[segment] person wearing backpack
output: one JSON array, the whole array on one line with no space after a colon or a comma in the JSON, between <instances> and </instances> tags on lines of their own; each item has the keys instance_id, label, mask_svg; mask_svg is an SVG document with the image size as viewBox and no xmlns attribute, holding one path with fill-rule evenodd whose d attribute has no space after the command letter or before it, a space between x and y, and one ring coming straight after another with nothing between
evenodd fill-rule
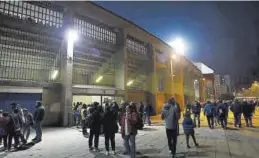
<instances>
[{"instance_id":1,"label":"person wearing backpack","mask_svg":"<svg viewBox=\"0 0 259 158\"><path fill-rule=\"evenodd\" d=\"M206 116L209 128L212 129L214 129L214 114L213 116L214 112L214 106L210 103L212 102L208 101L204 108L204 115Z\"/></svg>"},{"instance_id":2,"label":"person wearing backpack","mask_svg":"<svg viewBox=\"0 0 259 158\"><path fill-rule=\"evenodd\" d=\"M115 133L117 133L118 132L117 117L116 113L113 111L111 106L107 106L105 110L105 112L103 120L103 129L105 137L105 141L106 155L108 155L110 154L109 149L109 144L111 141L112 153L114 155L116 154L115 149Z\"/></svg>"},{"instance_id":3,"label":"person wearing backpack","mask_svg":"<svg viewBox=\"0 0 259 158\"><path fill-rule=\"evenodd\" d=\"M241 128L241 117L243 110L242 104L236 99L232 105L231 104L230 110L233 112L234 116L234 125L235 127L239 126L237 127Z\"/></svg>"},{"instance_id":4,"label":"person wearing backpack","mask_svg":"<svg viewBox=\"0 0 259 158\"><path fill-rule=\"evenodd\" d=\"M225 106L222 101L221 99L218 103L216 111L218 118L218 119L220 123L222 128L225 129L226 129L226 124L227 126L226 119L226 110Z\"/></svg>"},{"instance_id":5,"label":"person wearing backpack","mask_svg":"<svg viewBox=\"0 0 259 158\"><path fill-rule=\"evenodd\" d=\"M168 146L172 158L175 158L176 152L177 141L177 137L179 134L179 125L178 121L180 118L180 108L179 106L174 99L175 98L171 98L168 102L163 105L163 109L161 115L162 120L166 121L165 122L166 132L168 142Z\"/></svg>"}]
</instances>

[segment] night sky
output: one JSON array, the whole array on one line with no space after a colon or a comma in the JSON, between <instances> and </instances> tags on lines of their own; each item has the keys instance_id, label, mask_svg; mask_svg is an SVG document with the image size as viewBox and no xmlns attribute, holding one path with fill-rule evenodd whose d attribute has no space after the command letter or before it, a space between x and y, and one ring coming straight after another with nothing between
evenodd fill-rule
<instances>
[{"instance_id":1,"label":"night sky","mask_svg":"<svg viewBox=\"0 0 259 158\"><path fill-rule=\"evenodd\" d=\"M180 2L173 1L169 2L136 2L117 2L100 1L94 2L113 12L133 22L167 42L178 36L182 36L189 45L186 57L193 61L201 61L216 71L216 73L222 74L229 74L236 79L248 77L252 78L251 68L253 67L255 62L259 62L259 57L255 59L259 37L259 30L259 24L256 30L256 23L259 19L259 7L256 9L257 2Z\"/></svg>"}]
</instances>

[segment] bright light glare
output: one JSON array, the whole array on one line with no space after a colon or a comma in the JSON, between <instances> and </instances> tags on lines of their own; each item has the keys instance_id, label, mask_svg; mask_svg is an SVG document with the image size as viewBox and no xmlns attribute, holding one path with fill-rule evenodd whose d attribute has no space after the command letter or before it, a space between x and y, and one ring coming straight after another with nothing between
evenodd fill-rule
<instances>
[{"instance_id":1,"label":"bright light glare","mask_svg":"<svg viewBox=\"0 0 259 158\"><path fill-rule=\"evenodd\" d=\"M67 33L67 37L68 41L69 41L73 42L78 40L78 34L75 30L71 29L69 29Z\"/></svg>"},{"instance_id":2,"label":"bright light glare","mask_svg":"<svg viewBox=\"0 0 259 158\"><path fill-rule=\"evenodd\" d=\"M197 78L195 81L196 82L198 82Z\"/></svg>"},{"instance_id":3,"label":"bright light glare","mask_svg":"<svg viewBox=\"0 0 259 158\"><path fill-rule=\"evenodd\" d=\"M175 59L173 60L177 59L177 55L175 54L173 54L172 57L172 59Z\"/></svg>"},{"instance_id":4,"label":"bright light glare","mask_svg":"<svg viewBox=\"0 0 259 158\"><path fill-rule=\"evenodd\" d=\"M133 80L132 80L128 82L127 85L128 86L132 85L134 82Z\"/></svg>"},{"instance_id":5,"label":"bright light glare","mask_svg":"<svg viewBox=\"0 0 259 158\"><path fill-rule=\"evenodd\" d=\"M103 78L103 76L99 76L96 80L96 83L100 82Z\"/></svg>"},{"instance_id":6,"label":"bright light glare","mask_svg":"<svg viewBox=\"0 0 259 158\"><path fill-rule=\"evenodd\" d=\"M57 78L58 74L58 70L54 70L52 73L51 78L53 80L55 80Z\"/></svg>"},{"instance_id":7,"label":"bright light glare","mask_svg":"<svg viewBox=\"0 0 259 158\"><path fill-rule=\"evenodd\" d=\"M169 44L172 48L173 46L173 48L175 51L177 53L181 55L184 55L186 51L187 47L186 44L182 38L179 37L174 40L175 41L169 42Z\"/></svg>"}]
</instances>

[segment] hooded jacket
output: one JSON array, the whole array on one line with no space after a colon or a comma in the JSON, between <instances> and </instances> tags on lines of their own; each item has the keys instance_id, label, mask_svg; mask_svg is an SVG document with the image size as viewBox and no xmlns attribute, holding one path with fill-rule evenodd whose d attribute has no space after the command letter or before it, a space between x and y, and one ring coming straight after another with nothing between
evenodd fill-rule
<instances>
[{"instance_id":1,"label":"hooded jacket","mask_svg":"<svg viewBox=\"0 0 259 158\"><path fill-rule=\"evenodd\" d=\"M161 115L162 118L165 122L166 128L169 129L177 129L178 127L178 121L180 117L180 110L177 108L179 108L175 102L173 101L169 101L168 103L164 104L163 109Z\"/></svg>"}]
</instances>

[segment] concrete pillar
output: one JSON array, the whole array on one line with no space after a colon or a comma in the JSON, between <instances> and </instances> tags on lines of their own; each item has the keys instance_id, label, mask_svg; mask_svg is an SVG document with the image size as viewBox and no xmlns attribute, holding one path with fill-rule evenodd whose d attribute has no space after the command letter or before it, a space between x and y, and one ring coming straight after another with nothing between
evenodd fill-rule
<instances>
[{"instance_id":1,"label":"concrete pillar","mask_svg":"<svg viewBox=\"0 0 259 158\"><path fill-rule=\"evenodd\" d=\"M47 126L60 126L61 120L61 111L60 113L61 107L61 92L60 94L61 89L60 84L59 86L55 86L48 88L43 88L42 99L42 101L45 107L46 112L46 116L44 121L44 125Z\"/></svg>"},{"instance_id":2,"label":"concrete pillar","mask_svg":"<svg viewBox=\"0 0 259 158\"><path fill-rule=\"evenodd\" d=\"M126 91L127 77L127 53L126 49L125 42L126 37L123 29L118 29L117 36L117 40L116 38L117 44L117 50L115 54L114 55L115 73L115 78L114 82L115 87L121 90ZM125 92L124 95L125 96L126 96Z\"/></svg>"},{"instance_id":3,"label":"concrete pillar","mask_svg":"<svg viewBox=\"0 0 259 158\"><path fill-rule=\"evenodd\" d=\"M69 126L69 122L72 122L72 117L70 117L72 113L72 85L73 57L73 46L67 44L66 33L67 30L73 28L73 13L69 10L67 9L64 16L64 37L63 41L62 48L61 70L61 125L64 126Z\"/></svg>"},{"instance_id":4,"label":"concrete pillar","mask_svg":"<svg viewBox=\"0 0 259 158\"><path fill-rule=\"evenodd\" d=\"M152 104L155 114L157 113L156 106L156 91L157 85L156 73L155 64L155 52L153 51L153 47L151 43L148 43L147 46L147 53L149 61L150 62L146 62L146 66L148 74L147 83L148 97L147 97L149 102Z\"/></svg>"}]
</instances>

